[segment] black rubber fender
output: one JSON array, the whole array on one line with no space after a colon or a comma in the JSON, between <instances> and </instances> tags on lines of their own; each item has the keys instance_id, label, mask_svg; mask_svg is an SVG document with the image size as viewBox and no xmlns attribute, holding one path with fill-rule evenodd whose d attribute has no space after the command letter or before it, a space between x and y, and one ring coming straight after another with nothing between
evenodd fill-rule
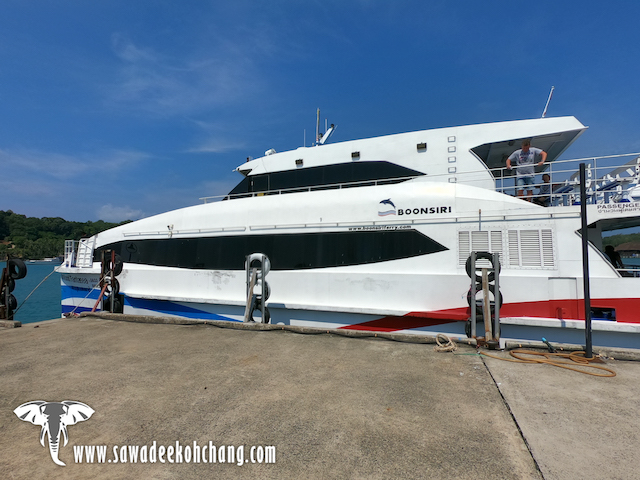
<instances>
[{"instance_id":1,"label":"black rubber fender","mask_svg":"<svg viewBox=\"0 0 640 480\"><path fill-rule=\"evenodd\" d=\"M10 277L14 279L14 280L18 280L24 278L27 274L27 268L23 260L17 258L13 258L8 260L7 264L9 272Z\"/></svg>"},{"instance_id":2,"label":"black rubber fender","mask_svg":"<svg viewBox=\"0 0 640 480\"><path fill-rule=\"evenodd\" d=\"M106 290L106 294L109 295L113 294L118 295L120 291L120 286L118 280L114 278L113 280L113 284L108 285Z\"/></svg>"},{"instance_id":3,"label":"black rubber fender","mask_svg":"<svg viewBox=\"0 0 640 480\"><path fill-rule=\"evenodd\" d=\"M121 257L119 254L115 254L115 259L113 267L114 275L115 276L117 276L121 274L123 270L124 265Z\"/></svg>"},{"instance_id":4,"label":"black rubber fender","mask_svg":"<svg viewBox=\"0 0 640 480\"><path fill-rule=\"evenodd\" d=\"M485 259L492 263L492 254L488 252L477 252L476 256L476 260ZM473 275L471 261L471 256L469 256L466 262L465 266L466 272L470 279ZM488 271L488 281L492 283L495 279L495 271ZM476 274L475 277L476 282L482 282L482 276ZM501 270L501 265L498 261L498 272L502 271Z\"/></svg>"},{"instance_id":5,"label":"black rubber fender","mask_svg":"<svg viewBox=\"0 0 640 480\"><path fill-rule=\"evenodd\" d=\"M253 317L255 312L261 312L261 301L260 299L256 299L253 306L252 307L250 313L250 320L255 322L256 321ZM260 318L260 323L269 324L270 322L270 313L269 309L265 305L264 314L264 318Z\"/></svg>"},{"instance_id":6,"label":"black rubber fender","mask_svg":"<svg viewBox=\"0 0 640 480\"><path fill-rule=\"evenodd\" d=\"M104 259L106 271L109 272L113 269L114 276L118 276L122 273L124 265L122 259L120 255L116 253L114 256L114 261L112 264L110 254L107 254Z\"/></svg>"},{"instance_id":7,"label":"black rubber fender","mask_svg":"<svg viewBox=\"0 0 640 480\"><path fill-rule=\"evenodd\" d=\"M120 296L116 296L114 300L114 309L113 313L121 313L123 312L123 308L122 301L120 298ZM111 302L111 298L112 297L108 296L103 298L102 309L103 312L109 312L110 310Z\"/></svg>"},{"instance_id":8,"label":"black rubber fender","mask_svg":"<svg viewBox=\"0 0 640 480\"><path fill-rule=\"evenodd\" d=\"M264 318L262 318L262 323L267 324L271 323L270 322L270 312L268 308L269 307L265 307L264 314Z\"/></svg>"},{"instance_id":9,"label":"black rubber fender","mask_svg":"<svg viewBox=\"0 0 640 480\"><path fill-rule=\"evenodd\" d=\"M496 294L495 289L495 285L489 285L489 290L493 296L494 300L490 302L490 310L492 316L495 312ZM483 310L481 302L476 302L476 310L477 316L483 316ZM467 294L467 299L469 307L471 308L473 300L472 296L471 287ZM502 306L503 302L503 297L500 291L498 291L498 297L497 295L498 305L499 310ZM477 283L476 288L476 294L482 291L482 285Z\"/></svg>"},{"instance_id":10,"label":"black rubber fender","mask_svg":"<svg viewBox=\"0 0 640 480\"><path fill-rule=\"evenodd\" d=\"M9 294L8 299L8 305L5 305L6 306L9 313L10 313L16 309L18 305L16 297L12 294ZM0 300L0 304L4 306L5 299L5 293L3 289L2 293L2 297Z\"/></svg>"}]
</instances>

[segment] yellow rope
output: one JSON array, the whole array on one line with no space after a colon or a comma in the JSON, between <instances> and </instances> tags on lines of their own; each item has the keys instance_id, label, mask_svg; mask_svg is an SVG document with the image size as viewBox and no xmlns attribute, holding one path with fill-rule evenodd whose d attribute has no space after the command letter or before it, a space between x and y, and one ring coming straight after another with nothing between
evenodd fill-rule
<instances>
[{"instance_id":1,"label":"yellow rope","mask_svg":"<svg viewBox=\"0 0 640 480\"><path fill-rule=\"evenodd\" d=\"M590 364L595 358L590 359L585 357L585 352L581 351L568 353L557 353L543 352L521 349L517 349L509 352L514 359L495 356L483 351L479 352L480 354L501 360L519 363L542 364L547 364L571 370L590 375L602 377L615 377L616 373L611 369L601 366ZM604 371L609 373L597 373L583 370L580 368L590 368ZM559 359L567 359L571 361L562 361ZM526 355L530 356L527 359Z\"/></svg>"}]
</instances>

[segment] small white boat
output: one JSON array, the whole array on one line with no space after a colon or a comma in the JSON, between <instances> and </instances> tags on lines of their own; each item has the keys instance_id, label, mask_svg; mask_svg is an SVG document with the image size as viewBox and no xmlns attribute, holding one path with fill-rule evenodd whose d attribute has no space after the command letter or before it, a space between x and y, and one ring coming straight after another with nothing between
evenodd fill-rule
<instances>
[{"instance_id":1,"label":"small white boat","mask_svg":"<svg viewBox=\"0 0 640 480\"><path fill-rule=\"evenodd\" d=\"M499 289L503 302L500 311L501 338L584 343L584 321L580 211L576 173L580 162L587 164L589 262L594 345L625 347L640 347L640 281L635 270L616 269L602 251L602 234L612 230L640 225L640 203L627 193L637 191L640 168L639 154L561 161L557 159L587 128L572 116L434 129L331 144L321 144L280 153L268 150L265 156L242 164L236 170L245 176L227 196L123 225L69 245L61 271L63 313L91 310L100 293L101 251L114 250L123 262L115 304L123 313L241 321L246 320L248 280L244 262L250 254L267 255L271 270L264 274L271 291L266 303L272 323L383 331L464 335L471 311L468 300L471 282L465 267L472 251L498 253L501 266ZM506 159L526 137L549 155L537 175L550 172L553 190L545 207L515 196L514 174L506 169Z\"/></svg>"}]
</instances>

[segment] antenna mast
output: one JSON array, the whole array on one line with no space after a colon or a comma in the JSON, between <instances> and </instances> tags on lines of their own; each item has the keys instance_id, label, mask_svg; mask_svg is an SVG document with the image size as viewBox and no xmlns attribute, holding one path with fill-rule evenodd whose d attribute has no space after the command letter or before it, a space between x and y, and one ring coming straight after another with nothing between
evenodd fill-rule
<instances>
[{"instance_id":1,"label":"antenna mast","mask_svg":"<svg viewBox=\"0 0 640 480\"><path fill-rule=\"evenodd\" d=\"M555 87L556 86L552 86L551 89L549 96L547 101L543 112L541 118L543 118L546 116L547 110L553 94Z\"/></svg>"},{"instance_id":2,"label":"antenna mast","mask_svg":"<svg viewBox=\"0 0 640 480\"><path fill-rule=\"evenodd\" d=\"M325 118L325 133L323 134L320 133L320 110L318 107L317 114L316 139L315 144L313 145L317 146L324 145L329 138L335 130L336 126L332 123L327 129L326 124L328 123Z\"/></svg>"}]
</instances>

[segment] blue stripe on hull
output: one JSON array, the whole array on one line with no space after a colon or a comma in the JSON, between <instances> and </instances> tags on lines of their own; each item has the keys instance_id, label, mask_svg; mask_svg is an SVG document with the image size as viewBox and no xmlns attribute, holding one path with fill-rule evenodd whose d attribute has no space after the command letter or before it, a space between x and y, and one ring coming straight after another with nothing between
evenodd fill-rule
<instances>
[{"instance_id":1,"label":"blue stripe on hull","mask_svg":"<svg viewBox=\"0 0 640 480\"><path fill-rule=\"evenodd\" d=\"M199 319L218 320L237 321L235 319L191 307L186 306L182 304L164 300L142 299L134 298L125 296L125 312L127 306L138 309L150 310L154 312L172 316L179 316L187 318Z\"/></svg>"},{"instance_id":2,"label":"blue stripe on hull","mask_svg":"<svg viewBox=\"0 0 640 480\"><path fill-rule=\"evenodd\" d=\"M94 300L94 301L98 299L100 293L100 289L93 289L89 294L89 289L87 288L76 287L63 285L61 288L61 296L63 300L73 298L78 298L83 299L85 298Z\"/></svg>"}]
</instances>

